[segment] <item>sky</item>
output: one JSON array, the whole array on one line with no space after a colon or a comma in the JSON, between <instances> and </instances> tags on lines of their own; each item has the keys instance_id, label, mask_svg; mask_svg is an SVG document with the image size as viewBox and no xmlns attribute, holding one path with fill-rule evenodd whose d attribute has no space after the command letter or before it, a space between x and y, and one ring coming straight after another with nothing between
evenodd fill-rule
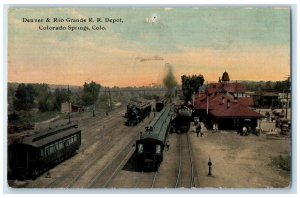
<instances>
[{"instance_id":1,"label":"sky","mask_svg":"<svg viewBox=\"0 0 300 198\"><path fill-rule=\"evenodd\" d=\"M148 86L161 84L167 69L167 65L171 65L176 78L179 84L181 75L202 74L207 82L216 82L224 71L228 72L231 80L261 80L268 81L285 80L286 76L290 74L290 9L283 7L260 8L256 7L192 7L132 8L128 7L118 8L10 8L8 15L8 82L40 83L82 85L86 82L94 81L106 86ZM40 25L44 26L90 26L101 26L107 29L100 31L39 30ZM76 20L89 18L106 20L104 18L117 19L124 22L117 23L101 22L66 22L67 18ZM23 18L30 19L43 19L43 22L23 22ZM53 22L53 17L65 20L64 22ZM48 17L51 22L44 22Z\"/></svg>"}]
</instances>

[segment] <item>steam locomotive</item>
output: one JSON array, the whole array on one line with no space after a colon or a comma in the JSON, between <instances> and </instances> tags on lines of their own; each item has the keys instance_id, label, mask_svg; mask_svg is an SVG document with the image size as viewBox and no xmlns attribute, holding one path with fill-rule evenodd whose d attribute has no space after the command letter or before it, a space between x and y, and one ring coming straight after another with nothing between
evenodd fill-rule
<instances>
[{"instance_id":1,"label":"steam locomotive","mask_svg":"<svg viewBox=\"0 0 300 198\"><path fill-rule=\"evenodd\" d=\"M173 131L177 133L186 133L190 128L190 123L192 120L192 116L193 112L192 109L188 108L187 106L181 105L175 108L175 116L172 121Z\"/></svg>"},{"instance_id":2,"label":"steam locomotive","mask_svg":"<svg viewBox=\"0 0 300 198\"><path fill-rule=\"evenodd\" d=\"M125 123L125 125L130 126L134 126L138 124L139 122L143 121L145 117L149 116L151 112L151 104L149 103L132 103L128 105L127 106L127 110L125 114L125 116L127 119Z\"/></svg>"}]
</instances>

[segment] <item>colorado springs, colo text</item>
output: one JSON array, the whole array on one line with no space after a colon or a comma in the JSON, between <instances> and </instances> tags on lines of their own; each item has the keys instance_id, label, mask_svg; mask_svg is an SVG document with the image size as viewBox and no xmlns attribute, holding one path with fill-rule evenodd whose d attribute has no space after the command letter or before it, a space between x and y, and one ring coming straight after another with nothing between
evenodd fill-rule
<instances>
[{"instance_id":1,"label":"colorado springs, colo text","mask_svg":"<svg viewBox=\"0 0 300 198\"><path fill-rule=\"evenodd\" d=\"M107 17L103 18L82 18L78 19L68 18L45 18L47 19L39 18L31 19L33 18L23 18L22 21L24 23L50 23L48 22L57 23L78 23L78 25L84 25L81 23L109 23L113 24L118 23L123 23L123 19L121 18L110 18ZM39 30L66 30L73 31L80 30L84 31L97 30L106 30L105 26L99 25L95 25L89 26L89 24L87 25L82 26L66 25L68 24L54 25L40 24L38 27Z\"/></svg>"}]
</instances>

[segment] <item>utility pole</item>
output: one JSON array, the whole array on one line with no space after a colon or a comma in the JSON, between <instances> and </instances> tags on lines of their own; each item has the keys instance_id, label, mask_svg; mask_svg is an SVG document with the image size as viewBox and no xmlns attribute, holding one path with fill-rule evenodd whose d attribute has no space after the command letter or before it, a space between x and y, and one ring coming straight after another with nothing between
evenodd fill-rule
<instances>
[{"instance_id":1,"label":"utility pole","mask_svg":"<svg viewBox=\"0 0 300 198\"><path fill-rule=\"evenodd\" d=\"M106 116L108 114L107 105L107 100L106 87L105 88L105 106Z\"/></svg>"},{"instance_id":2,"label":"utility pole","mask_svg":"<svg viewBox=\"0 0 300 198\"><path fill-rule=\"evenodd\" d=\"M237 82L237 81L236 79L236 84L235 89L236 93L236 97L238 97Z\"/></svg>"},{"instance_id":3,"label":"utility pole","mask_svg":"<svg viewBox=\"0 0 300 198\"><path fill-rule=\"evenodd\" d=\"M207 84L206 97L206 102L207 104L206 113L208 116L208 82L207 80Z\"/></svg>"},{"instance_id":4,"label":"utility pole","mask_svg":"<svg viewBox=\"0 0 300 198\"><path fill-rule=\"evenodd\" d=\"M69 84L68 87L68 105L69 109L68 114L68 123L71 123L70 117L71 107L70 99L70 95Z\"/></svg>"},{"instance_id":5,"label":"utility pole","mask_svg":"<svg viewBox=\"0 0 300 198\"><path fill-rule=\"evenodd\" d=\"M289 96L288 96L290 89L289 85L290 77L289 75L287 78L287 84L286 99L286 115L285 116L287 120L287 118L289 103L289 98L288 100Z\"/></svg>"},{"instance_id":6,"label":"utility pole","mask_svg":"<svg viewBox=\"0 0 300 198\"><path fill-rule=\"evenodd\" d=\"M285 116L287 120L288 108L289 104L288 99L288 91L286 91L286 116Z\"/></svg>"},{"instance_id":7,"label":"utility pole","mask_svg":"<svg viewBox=\"0 0 300 198\"><path fill-rule=\"evenodd\" d=\"M109 98L109 111L113 110L112 109L111 97L110 88L108 88Z\"/></svg>"}]
</instances>

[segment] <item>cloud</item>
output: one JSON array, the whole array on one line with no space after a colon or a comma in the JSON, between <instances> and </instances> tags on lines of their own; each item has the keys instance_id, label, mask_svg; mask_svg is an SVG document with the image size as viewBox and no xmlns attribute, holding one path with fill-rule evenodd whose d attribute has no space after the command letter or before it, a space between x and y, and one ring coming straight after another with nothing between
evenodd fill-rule
<instances>
[{"instance_id":1,"label":"cloud","mask_svg":"<svg viewBox=\"0 0 300 198\"><path fill-rule=\"evenodd\" d=\"M157 15L155 14L154 14L151 16L146 18L146 22L150 24L154 24L159 23L159 20Z\"/></svg>"},{"instance_id":2,"label":"cloud","mask_svg":"<svg viewBox=\"0 0 300 198\"><path fill-rule=\"evenodd\" d=\"M150 57L137 57L134 59L139 60L141 61L139 62L151 61L155 61L160 60L158 61L163 60L164 60L163 57L157 56L154 56Z\"/></svg>"}]
</instances>

